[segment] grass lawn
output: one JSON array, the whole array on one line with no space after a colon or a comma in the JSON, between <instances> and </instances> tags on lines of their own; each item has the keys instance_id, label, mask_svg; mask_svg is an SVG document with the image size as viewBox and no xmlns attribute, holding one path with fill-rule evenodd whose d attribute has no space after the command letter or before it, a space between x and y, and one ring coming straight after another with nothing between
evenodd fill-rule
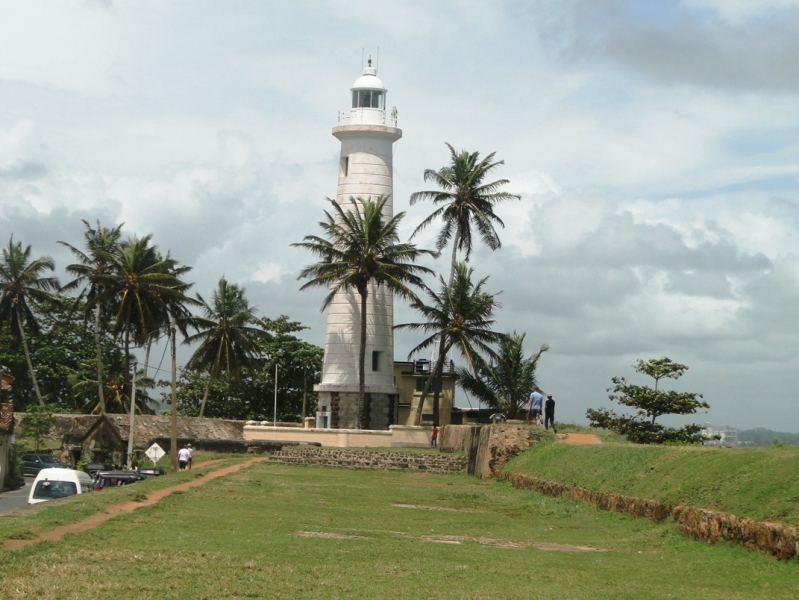
<instances>
[{"instance_id":1,"label":"grass lawn","mask_svg":"<svg viewBox=\"0 0 799 600\"><path fill-rule=\"evenodd\" d=\"M799 527L799 447L792 446L746 449L688 446L621 445L611 444L588 446L542 443L505 464L504 470L529 474L544 479L601 491L655 499L671 504L684 503L691 506L726 511L741 517L775 521Z\"/></svg>"},{"instance_id":2,"label":"grass lawn","mask_svg":"<svg viewBox=\"0 0 799 600\"><path fill-rule=\"evenodd\" d=\"M87 494L53 502L48 502L0 514L0 542L9 539L31 539L41 532L48 531L62 525L70 524L103 511L109 506L140 498L150 492L184 482L208 472L209 468L198 468L191 471L181 472L153 478L131 485L106 489L100 492ZM208 460L223 459L225 464L231 464L251 458L245 455L235 455L205 452L196 454L196 463ZM168 470L169 466L168 461L165 457L158 464Z\"/></svg>"},{"instance_id":3,"label":"grass lawn","mask_svg":"<svg viewBox=\"0 0 799 600\"><path fill-rule=\"evenodd\" d=\"M799 562L778 562L765 555L726 545L710 546L681 537L673 525L632 519L528 491L515 490L507 484L480 480L463 475L442 475L258 464L160 502L58 542L38 544L0 555L0 578L4 598L192 598L558 598L796 598L799 594ZM580 551L572 546L590 547L604 551Z\"/></svg>"}]
</instances>

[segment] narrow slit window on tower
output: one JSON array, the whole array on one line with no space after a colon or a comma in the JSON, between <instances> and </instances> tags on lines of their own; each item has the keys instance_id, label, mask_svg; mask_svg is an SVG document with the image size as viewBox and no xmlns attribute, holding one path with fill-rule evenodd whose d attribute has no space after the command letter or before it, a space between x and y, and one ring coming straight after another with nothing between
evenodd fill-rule
<instances>
[{"instance_id":1,"label":"narrow slit window on tower","mask_svg":"<svg viewBox=\"0 0 799 600\"><path fill-rule=\"evenodd\" d=\"M347 177L348 175L348 169L349 157L345 156L341 158L341 172L343 177Z\"/></svg>"},{"instance_id":2,"label":"narrow slit window on tower","mask_svg":"<svg viewBox=\"0 0 799 600\"><path fill-rule=\"evenodd\" d=\"M372 371L377 372L375 371L379 371L379 364L380 352L378 351L372 351Z\"/></svg>"}]
</instances>

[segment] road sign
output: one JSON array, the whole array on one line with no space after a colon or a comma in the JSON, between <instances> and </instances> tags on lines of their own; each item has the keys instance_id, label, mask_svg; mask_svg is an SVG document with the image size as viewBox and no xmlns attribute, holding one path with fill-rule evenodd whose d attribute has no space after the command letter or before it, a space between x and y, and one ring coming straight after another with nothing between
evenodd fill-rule
<instances>
[{"instance_id":1,"label":"road sign","mask_svg":"<svg viewBox=\"0 0 799 600\"><path fill-rule=\"evenodd\" d=\"M158 462L166 453L160 446L159 444L155 443L145 451L146 456L152 460L154 464Z\"/></svg>"}]
</instances>

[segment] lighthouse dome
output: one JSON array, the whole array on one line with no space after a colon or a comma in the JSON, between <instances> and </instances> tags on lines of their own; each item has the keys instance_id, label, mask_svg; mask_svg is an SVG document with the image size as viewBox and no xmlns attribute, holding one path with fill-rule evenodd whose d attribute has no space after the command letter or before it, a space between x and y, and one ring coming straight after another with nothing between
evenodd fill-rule
<instances>
[{"instance_id":1,"label":"lighthouse dome","mask_svg":"<svg viewBox=\"0 0 799 600\"><path fill-rule=\"evenodd\" d=\"M352 91L365 89L372 90L379 90L385 92L386 89L382 81L376 76L377 70L370 65L363 69L361 76L356 80L351 88Z\"/></svg>"}]
</instances>

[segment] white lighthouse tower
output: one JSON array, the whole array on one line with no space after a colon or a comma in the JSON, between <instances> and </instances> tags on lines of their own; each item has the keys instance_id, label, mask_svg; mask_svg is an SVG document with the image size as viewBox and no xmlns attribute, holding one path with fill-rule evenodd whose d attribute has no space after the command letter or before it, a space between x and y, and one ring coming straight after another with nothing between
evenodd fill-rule
<instances>
[{"instance_id":1,"label":"white lighthouse tower","mask_svg":"<svg viewBox=\"0 0 799 600\"><path fill-rule=\"evenodd\" d=\"M375 200L379 196L388 196L384 211L384 219L393 217L393 144L402 137L402 131L396 127L396 107L386 123L386 90L370 60L351 88L351 110L339 112L339 123L331 132L341 143L337 195L337 202L347 211L351 197ZM359 397L358 374L360 327L360 297L356 291L339 292L328 307L324 361L321 382L314 389L319 393L317 427L355 428L357 424L357 410ZM394 384L393 369L393 295L383 287L370 286L368 294L365 375L366 396L362 426L366 429L386 429L397 422L399 391Z\"/></svg>"}]
</instances>

